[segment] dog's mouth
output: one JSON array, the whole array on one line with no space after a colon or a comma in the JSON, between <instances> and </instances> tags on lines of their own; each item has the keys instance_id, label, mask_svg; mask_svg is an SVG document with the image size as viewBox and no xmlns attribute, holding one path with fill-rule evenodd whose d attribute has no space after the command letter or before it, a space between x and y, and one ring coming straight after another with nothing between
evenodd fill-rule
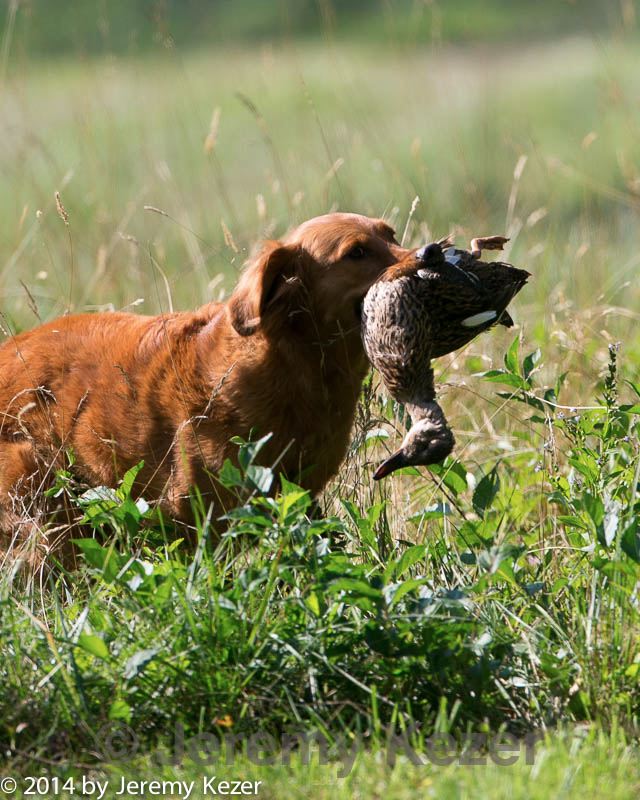
<instances>
[{"instance_id":1,"label":"dog's mouth","mask_svg":"<svg viewBox=\"0 0 640 800\"><path fill-rule=\"evenodd\" d=\"M358 323L361 324L362 320L363 307L364 301L364 295L363 295L355 301L353 309L354 311L354 315Z\"/></svg>"}]
</instances>

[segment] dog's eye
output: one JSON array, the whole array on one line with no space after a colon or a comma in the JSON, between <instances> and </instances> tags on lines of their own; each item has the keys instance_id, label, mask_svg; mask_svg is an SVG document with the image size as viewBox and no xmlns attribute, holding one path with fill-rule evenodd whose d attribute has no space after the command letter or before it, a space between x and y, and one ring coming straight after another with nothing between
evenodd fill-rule
<instances>
[{"instance_id":1,"label":"dog's eye","mask_svg":"<svg viewBox=\"0 0 640 800\"><path fill-rule=\"evenodd\" d=\"M355 245L347 254L347 258L356 260L363 259L367 254L366 248L361 245Z\"/></svg>"}]
</instances>

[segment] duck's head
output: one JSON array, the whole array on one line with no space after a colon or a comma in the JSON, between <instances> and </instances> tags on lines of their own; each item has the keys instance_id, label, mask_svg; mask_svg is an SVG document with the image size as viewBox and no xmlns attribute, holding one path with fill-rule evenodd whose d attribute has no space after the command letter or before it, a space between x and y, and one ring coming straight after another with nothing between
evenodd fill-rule
<instances>
[{"instance_id":1,"label":"duck's head","mask_svg":"<svg viewBox=\"0 0 640 800\"><path fill-rule=\"evenodd\" d=\"M423 267L427 267L440 264L443 260L443 249L440 242L432 242L418 249L415 254L415 258L420 262L421 262Z\"/></svg>"},{"instance_id":2,"label":"duck's head","mask_svg":"<svg viewBox=\"0 0 640 800\"><path fill-rule=\"evenodd\" d=\"M381 464L374 474L374 480L380 480L395 471L404 467L428 465L441 462L451 453L455 444L455 440L442 411L436 402L426 404L424 408L424 415L415 422L405 437L400 448Z\"/></svg>"}]
</instances>

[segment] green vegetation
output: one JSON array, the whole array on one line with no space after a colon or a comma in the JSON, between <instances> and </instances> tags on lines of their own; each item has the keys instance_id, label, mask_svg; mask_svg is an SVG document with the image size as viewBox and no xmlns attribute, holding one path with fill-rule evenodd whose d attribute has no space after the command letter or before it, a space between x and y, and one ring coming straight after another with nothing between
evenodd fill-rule
<instances>
[{"instance_id":1,"label":"green vegetation","mask_svg":"<svg viewBox=\"0 0 640 800\"><path fill-rule=\"evenodd\" d=\"M506 42L581 32L599 36L604 33L626 34L635 26L633 2L610 3L606 0L539 0L515 3L510 0L281 0L274 2L259 0L102 0L93 3L80 0L52 3L47 0L6 0L7 8L17 7L15 31L15 52L31 59L34 55L75 54L83 58L114 53L135 55L144 52L235 42L258 44L262 43L321 39L354 40L392 47L438 42Z\"/></svg>"},{"instance_id":2,"label":"green vegetation","mask_svg":"<svg viewBox=\"0 0 640 800\"><path fill-rule=\"evenodd\" d=\"M168 538L154 511L130 496L131 472L118 491L81 491L64 472L55 490L68 492L98 536L77 541L86 565L80 587L77 573L59 576L56 589L44 596L44 617L5 587L3 635L13 657L3 665L2 717L7 743L23 752L61 747L61 756L101 748L110 723L129 725L144 751L167 743L178 722L187 738L222 727L248 738L256 729L278 738L294 727L320 731L331 740L346 733L377 744L387 731L409 730L415 747L424 747L425 733L433 730L460 739L469 731L509 731L520 736L569 720L632 728L638 716L637 584L640 541L637 525L637 422L640 406L617 402L617 351L612 346L601 408L568 415L556 411L557 388L541 392L533 382L539 351L519 360L516 338L501 368L482 377L509 387L508 401L524 404L530 436L546 437L546 454L534 462L530 450L480 470L457 460L431 471L431 481L409 480L413 499L421 498L421 511L401 517L390 497L362 506L363 497L343 484L334 488L339 516L310 517L310 495L285 481L276 499L265 495L275 476L258 462L261 442L240 444L239 469L227 463L220 480L238 491L239 507L229 515L230 532L209 547L204 507L201 542L195 555ZM358 430L351 468L364 480L366 451L381 433L367 425ZM383 414L389 403L369 396L367 407ZM562 464L560 437L568 451L568 470Z\"/></svg>"},{"instance_id":3,"label":"green vegetation","mask_svg":"<svg viewBox=\"0 0 640 800\"><path fill-rule=\"evenodd\" d=\"M135 307L146 313L195 306L228 290L253 243L332 207L386 215L406 241L422 242L456 228L461 242L471 234L510 234L509 259L534 275L514 305L518 336L497 331L437 364L442 402L458 438L456 457L440 469L410 471L373 486L372 467L408 424L372 375L365 387L351 451L340 475L320 500L323 514L311 514L310 497L291 484L272 500L263 491L275 477L259 461L259 442L239 443L241 469L227 468L221 478L238 490L238 507L221 542L210 541L204 507L196 553L172 536L171 525L129 494L129 477L116 492L90 491L62 472L58 484L97 534L80 545L80 569L57 571L40 585L6 566L0 579L0 751L10 754L0 774L35 773L159 778L152 754L170 746L178 723L186 736L316 731L332 743L361 741L365 747L346 780L330 765L257 766L242 752L227 777L266 781L260 796L405 798L420 793L441 797L637 796L640 648L638 644L640 343L638 270L640 189L637 48L622 39L588 37L460 49L417 37L402 48L342 42L340 25L324 45L273 36L273 23L258 46L229 41L213 51L153 50L144 60L114 36L95 59L36 60L66 44L34 45L39 3L33 3L30 34L20 6L13 37L5 30L0 91L0 217L0 321L5 330L22 329L71 309ZM434 731L463 745L468 732L526 734L547 729L534 765L464 767L385 763L387 736L405 731L415 751L423 754ZM110 728L136 736L136 759L123 763L109 743ZM163 768L167 777L201 775L202 768L189 762ZM485 18L517 19L498 3L487 4ZM56 189L69 215L68 228L55 212ZM370 30L387 24L385 15L371 15ZM104 4L126 30L118 4ZM78 42L91 43L78 15Z\"/></svg>"}]
</instances>

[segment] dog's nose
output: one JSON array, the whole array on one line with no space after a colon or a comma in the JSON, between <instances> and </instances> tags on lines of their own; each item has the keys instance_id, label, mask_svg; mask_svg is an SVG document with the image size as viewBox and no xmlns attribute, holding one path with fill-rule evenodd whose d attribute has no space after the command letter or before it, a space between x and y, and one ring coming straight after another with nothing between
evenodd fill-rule
<instances>
[{"instance_id":1,"label":"dog's nose","mask_svg":"<svg viewBox=\"0 0 640 800\"><path fill-rule=\"evenodd\" d=\"M431 243L420 248L415 254L416 258L422 261L441 260L442 258L442 247L437 243Z\"/></svg>"}]
</instances>

